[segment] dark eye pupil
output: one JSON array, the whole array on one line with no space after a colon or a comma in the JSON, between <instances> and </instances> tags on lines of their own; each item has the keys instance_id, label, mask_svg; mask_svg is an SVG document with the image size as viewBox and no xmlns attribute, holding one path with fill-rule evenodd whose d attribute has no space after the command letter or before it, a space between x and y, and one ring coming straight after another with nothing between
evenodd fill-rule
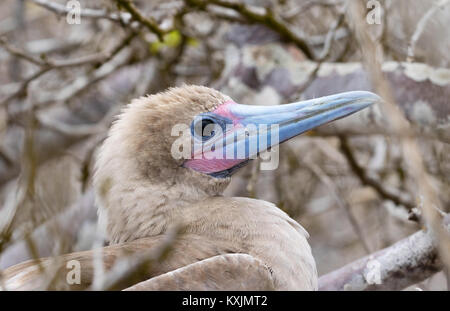
<instances>
[{"instance_id":1,"label":"dark eye pupil","mask_svg":"<svg viewBox=\"0 0 450 311\"><path fill-rule=\"evenodd\" d=\"M213 121L208 119L204 119L203 121L202 119L202 136L205 137L209 137L214 135L214 130L212 130L213 128L214 123Z\"/></svg>"},{"instance_id":2,"label":"dark eye pupil","mask_svg":"<svg viewBox=\"0 0 450 311\"><path fill-rule=\"evenodd\" d=\"M207 118L203 118L200 123L200 121L199 121L195 124L194 129L196 136L200 137L205 140L210 138L214 136L215 134L215 128L216 122L213 120Z\"/></svg>"}]
</instances>

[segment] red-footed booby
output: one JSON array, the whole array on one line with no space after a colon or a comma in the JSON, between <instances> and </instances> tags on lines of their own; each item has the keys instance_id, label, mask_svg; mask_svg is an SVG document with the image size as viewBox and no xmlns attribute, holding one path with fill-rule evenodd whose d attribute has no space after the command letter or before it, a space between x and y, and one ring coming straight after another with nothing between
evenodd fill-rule
<instances>
[{"instance_id":1,"label":"red-footed booby","mask_svg":"<svg viewBox=\"0 0 450 311\"><path fill-rule=\"evenodd\" d=\"M154 95L133 100L123 111L113 125L99 152L96 164L94 182L99 210L99 220L111 245L105 249L106 257L116 248L139 248L135 245L152 245L174 225L182 226L183 234L173 247L173 253L150 275L148 280L132 286L129 290L197 290L202 289L235 290L317 290L317 269L307 240L308 234L300 225L272 203L255 199L221 196L229 182L232 174L259 153L317 126L352 114L380 100L376 94L363 91L348 92L279 106L250 106L237 104L231 98L213 89L199 86L182 86ZM11 288L27 288L17 277L20 265L4 271ZM90 252L79 255L66 255L65 259L93 257ZM184 129L184 135L173 135L182 133L176 129ZM178 143L183 143L181 152Z\"/></svg>"}]
</instances>

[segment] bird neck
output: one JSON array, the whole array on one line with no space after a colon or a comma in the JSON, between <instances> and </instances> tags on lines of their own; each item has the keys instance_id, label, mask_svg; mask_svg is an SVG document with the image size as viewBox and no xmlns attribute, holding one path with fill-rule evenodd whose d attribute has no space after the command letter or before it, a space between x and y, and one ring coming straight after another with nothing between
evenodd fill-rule
<instances>
[{"instance_id":1,"label":"bird neck","mask_svg":"<svg viewBox=\"0 0 450 311\"><path fill-rule=\"evenodd\" d=\"M175 224L180 219L180 213L186 206L195 205L196 202L202 201L208 198L210 195L193 186L178 184L153 183L146 180L129 178L124 182L114 183L106 179L97 190L97 202L99 210L99 223L103 230L108 240L113 244L134 240L139 238L157 235L165 232L170 226Z\"/></svg>"}]
</instances>

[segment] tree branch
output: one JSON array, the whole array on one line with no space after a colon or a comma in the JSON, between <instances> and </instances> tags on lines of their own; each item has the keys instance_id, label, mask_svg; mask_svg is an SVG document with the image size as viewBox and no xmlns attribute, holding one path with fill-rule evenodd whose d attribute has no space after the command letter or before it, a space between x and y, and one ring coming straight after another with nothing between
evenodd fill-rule
<instances>
[{"instance_id":1,"label":"tree branch","mask_svg":"<svg viewBox=\"0 0 450 311\"><path fill-rule=\"evenodd\" d=\"M129 23L131 16L129 13L109 13L105 10L99 10L84 8L86 9L82 9L80 13L81 17L96 19L107 19L116 22L121 22L127 24ZM45 0L28 0L38 5L59 15L66 15L70 13L70 9L65 6L66 5Z\"/></svg>"},{"instance_id":2,"label":"tree branch","mask_svg":"<svg viewBox=\"0 0 450 311\"><path fill-rule=\"evenodd\" d=\"M324 275L319 278L319 290L325 291L332 290L400 290L424 280L442 269L442 264L437 255L437 244L432 232L422 230L386 248L367 256L348 264L341 268L330 273Z\"/></svg>"},{"instance_id":3,"label":"tree branch","mask_svg":"<svg viewBox=\"0 0 450 311\"><path fill-rule=\"evenodd\" d=\"M409 219L415 221L419 221L417 214L414 213L413 210L416 206L413 202L408 201L397 194L384 187L379 181L369 176L364 168L358 164L358 163L349 144L347 137L342 135L338 135L340 143L340 149L346 158L348 162L350 167L359 179L363 185L366 185L371 187L383 198L391 201L397 205L402 205L408 210L409 214Z\"/></svg>"},{"instance_id":4,"label":"tree branch","mask_svg":"<svg viewBox=\"0 0 450 311\"><path fill-rule=\"evenodd\" d=\"M185 0L186 4L205 10L208 5L215 5L224 8L230 9L235 11L253 23L262 24L278 33L285 39L295 44L305 55L309 59L315 59L314 54L305 40L297 35L282 22L278 20L270 9L265 9L265 14L255 13L242 3L235 3L219 0L202 1L196 0Z\"/></svg>"},{"instance_id":5,"label":"tree branch","mask_svg":"<svg viewBox=\"0 0 450 311\"><path fill-rule=\"evenodd\" d=\"M126 10L130 13L133 18L134 19L146 27L152 32L157 35L158 39L163 42L163 35L167 32L163 30L152 20L143 16L133 3L131 0L116 0L119 6L123 7Z\"/></svg>"}]
</instances>

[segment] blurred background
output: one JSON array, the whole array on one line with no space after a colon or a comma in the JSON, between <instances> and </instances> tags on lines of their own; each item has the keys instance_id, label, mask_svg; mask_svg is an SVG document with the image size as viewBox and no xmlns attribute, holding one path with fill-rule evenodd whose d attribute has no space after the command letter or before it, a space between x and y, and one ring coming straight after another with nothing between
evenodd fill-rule
<instances>
[{"instance_id":1,"label":"blurred background","mask_svg":"<svg viewBox=\"0 0 450 311\"><path fill-rule=\"evenodd\" d=\"M450 209L450 1L415 0L375 1L353 0L245 0L239 1L167 0L163 1L91 0L68 1L58 0L2 0L0 8L0 270L27 259L92 249L96 233L96 211L91 183L96 152L116 114L133 98L158 92L183 83L205 85L218 89L242 104L281 105L297 99L307 99L352 90L377 90L372 68L365 57L371 51L399 109L408 120L414 132L432 188L438 196L440 213L448 213ZM246 196L273 202L304 226L311 235L310 241L320 276L398 241L421 229L420 197L398 140L386 132L385 118L378 106L319 128L281 145L279 169L272 171L260 171L257 159L236 174L226 192L226 196ZM349 2L358 2L364 11L363 22L366 33L376 44L365 48L360 26L349 13ZM438 273L410 289L447 290L444 273Z\"/></svg>"}]
</instances>

